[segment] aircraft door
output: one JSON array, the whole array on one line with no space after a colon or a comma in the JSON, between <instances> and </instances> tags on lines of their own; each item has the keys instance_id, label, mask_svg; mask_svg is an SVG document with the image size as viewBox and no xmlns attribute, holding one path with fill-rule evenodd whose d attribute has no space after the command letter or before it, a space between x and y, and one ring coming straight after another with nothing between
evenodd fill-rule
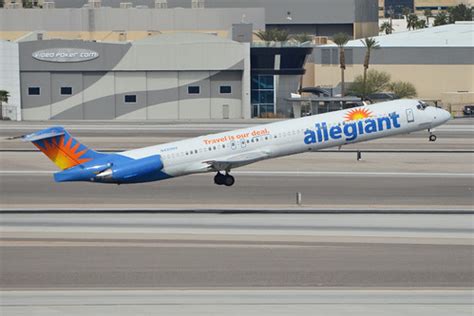
<instances>
[{"instance_id":1,"label":"aircraft door","mask_svg":"<svg viewBox=\"0 0 474 316\"><path fill-rule=\"evenodd\" d=\"M414 122L414 116L413 109L407 109L406 112L407 118L407 122L410 123Z\"/></svg>"}]
</instances>

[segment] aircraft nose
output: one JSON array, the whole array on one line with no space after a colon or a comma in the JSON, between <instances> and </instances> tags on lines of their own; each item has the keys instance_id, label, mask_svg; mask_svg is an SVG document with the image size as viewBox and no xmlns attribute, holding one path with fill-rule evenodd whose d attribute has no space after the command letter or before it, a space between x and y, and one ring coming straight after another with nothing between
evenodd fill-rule
<instances>
[{"instance_id":1,"label":"aircraft nose","mask_svg":"<svg viewBox=\"0 0 474 316\"><path fill-rule=\"evenodd\" d=\"M438 109L439 113L439 118L442 123L444 123L450 120L451 118L451 114L447 111L443 109Z\"/></svg>"}]
</instances>

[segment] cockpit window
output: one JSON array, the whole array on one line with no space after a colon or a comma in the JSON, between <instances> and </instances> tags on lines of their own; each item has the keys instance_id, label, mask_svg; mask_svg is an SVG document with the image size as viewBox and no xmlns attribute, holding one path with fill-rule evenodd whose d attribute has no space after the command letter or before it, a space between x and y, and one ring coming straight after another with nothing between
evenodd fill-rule
<instances>
[{"instance_id":1,"label":"cockpit window","mask_svg":"<svg viewBox=\"0 0 474 316\"><path fill-rule=\"evenodd\" d=\"M428 104L424 102L420 101L419 101L417 105L417 107L419 110L423 110L427 108L428 106Z\"/></svg>"}]
</instances>

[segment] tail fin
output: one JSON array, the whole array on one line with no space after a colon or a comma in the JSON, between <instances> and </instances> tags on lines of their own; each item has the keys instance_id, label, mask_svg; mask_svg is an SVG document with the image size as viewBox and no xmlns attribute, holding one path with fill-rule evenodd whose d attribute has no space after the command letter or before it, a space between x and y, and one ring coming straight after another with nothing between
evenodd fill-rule
<instances>
[{"instance_id":1,"label":"tail fin","mask_svg":"<svg viewBox=\"0 0 474 316\"><path fill-rule=\"evenodd\" d=\"M30 141L40 150L54 162L57 166L63 170L101 157L105 155L92 150L83 145L75 139L61 126L55 126L31 134L25 135L21 137L23 141Z\"/></svg>"}]
</instances>

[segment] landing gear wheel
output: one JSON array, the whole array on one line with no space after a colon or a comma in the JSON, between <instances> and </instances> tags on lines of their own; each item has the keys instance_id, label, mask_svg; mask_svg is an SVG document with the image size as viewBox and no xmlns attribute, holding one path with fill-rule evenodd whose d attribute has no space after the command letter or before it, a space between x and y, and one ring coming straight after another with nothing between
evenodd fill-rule
<instances>
[{"instance_id":1,"label":"landing gear wheel","mask_svg":"<svg viewBox=\"0 0 474 316\"><path fill-rule=\"evenodd\" d=\"M228 175L225 175L224 185L225 184L227 186L232 186L235 182L235 178L233 176L226 174Z\"/></svg>"},{"instance_id":2,"label":"landing gear wheel","mask_svg":"<svg viewBox=\"0 0 474 316\"><path fill-rule=\"evenodd\" d=\"M215 175L214 179L214 183L218 185L222 185L226 182L225 181L226 176L219 172Z\"/></svg>"},{"instance_id":3,"label":"landing gear wheel","mask_svg":"<svg viewBox=\"0 0 474 316\"><path fill-rule=\"evenodd\" d=\"M436 141L437 138L436 135L432 134L429 136L429 141L433 142Z\"/></svg>"}]
</instances>

